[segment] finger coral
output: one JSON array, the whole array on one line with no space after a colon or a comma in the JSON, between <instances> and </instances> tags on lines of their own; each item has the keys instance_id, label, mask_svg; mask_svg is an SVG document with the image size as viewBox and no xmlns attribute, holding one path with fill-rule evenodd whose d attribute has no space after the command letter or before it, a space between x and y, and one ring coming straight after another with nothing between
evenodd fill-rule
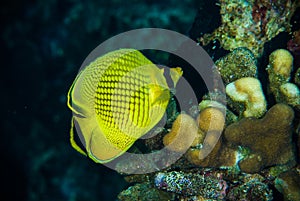
<instances>
[{"instance_id":1,"label":"finger coral","mask_svg":"<svg viewBox=\"0 0 300 201\"><path fill-rule=\"evenodd\" d=\"M274 73L274 74L282 77L283 81L289 81L290 77L290 74L293 67L293 57L288 50L283 49L279 49L274 51L273 51L269 57L269 66L268 70L270 74Z\"/></svg>"},{"instance_id":2,"label":"finger coral","mask_svg":"<svg viewBox=\"0 0 300 201\"><path fill-rule=\"evenodd\" d=\"M217 142L216 144L211 151L211 152L204 151L200 148L196 147L191 147L186 154L186 157L189 162L197 166L202 167L234 167L236 164L237 156L237 152L233 149L225 145L224 146L224 142L221 137ZM213 135L215 134L211 133L209 135L212 140L215 140ZM212 141L209 138L208 141Z\"/></svg>"},{"instance_id":3,"label":"finger coral","mask_svg":"<svg viewBox=\"0 0 300 201\"><path fill-rule=\"evenodd\" d=\"M201 111L197 119L198 125L199 125L199 129L205 133L205 137L204 141L198 141L198 144L194 143L192 147L188 151L186 155L188 161L195 165L203 167L212 167L227 166L231 166L235 165L236 155L235 151L223 145L222 138L219 137L222 133L225 122L225 115L222 111L217 108L213 107L208 107Z\"/></svg>"},{"instance_id":4,"label":"finger coral","mask_svg":"<svg viewBox=\"0 0 300 201\"><path fill-rule=\"evenodd\" d=\"M248 173L257 173L265 167L274 165L291 164L295 163L292 141L292 123L294 116L293 109L287 105L283 104L276 104L270 109L262 119L250 118L245 118L236 123L232 124L225 129L224 136L226 140L236 146L241 146L249 149L250 153L243 158L238 164L241 170Z\"/></svg>"},{"instance_id":5,"label":"finger coral","mask_svg":"<svg viewBox=\"0 0 300 201\"><path fill-rule=\"evenodd\" d=\"M206 132L214 130L217 131L222 131L224 126L225 120L225 119L224 115L222 111L216 108L210 107L209 107L200 112L198 119L197 117L199 127L202 131Z\"/></svg>"},{"instance_id":6,"label":"finger coral","mask_svg":"<svg viewBox=\"0 0 300 201\"><path fill-rule=\"evenodd\" d=\"M242 115L245 117L260 117L265 113L266 109L266 102L261 86L260 82L258 79L251 77L244 77L246 78L241 78L231 83L226 86L226 94L234 101L243 103L243 105L237 104L235 104L236 110L238 111L243 111ZM243 107L245 107L245 108L244 112Z\"/></svg>"},{"instance_id":7,"label":"finger coral","mask_svg":"<svg viewBox=\"0 0 300 201\"><path fill-rule=\"evenodd\" d=\"M268 74L269 74L270 88L273 93L277 93L276 92L279 86L289 81L290 79L290 74L292 70L293 66L293 57L288 50L283 49L279 49L272 52L269 57L269 64L267 68Z\"/></svg>"},{"instance_id":8,"label":"finger coral","mask_svg":"<svg viewBox=\"0 0 300 201\"><path fill-rule=\"evenodd\" d=\"M201 149L199 149L199 153L198 158L201 159L205 158L214 148L216 145L222 133L225 122L225 115L222 111L218 109L213 107L209 107L200 112L199 117L198 115L197 121L199 128L202 131L206 134L204 141L199 143L202 143Z\"/></svg>"},{"instance_id":9,"label":"finger coral","mask_svg":"<svg viewBox=\"0 0 300 201\"><path fill-rule=\"evenodd\" d=\"M294 106L299 105L300 101L300 95L298 87L294 84L289 82L291 77L291 73L293 69L293 57L289 51L284 49L278 49L271 53L269 57L269 64L267 68L267 69L269 76L269 80L270 84L269 87L275 98L276 102L280 103L280 102L288 104L292 106ZM295 78L296 80L297 78L297 72Z\"/></svg>"},{"instance_id":10,"label":"finger coral","mask_svg":"<svg viewBox=\"0 0 300 201\"><path fill-rule=\"evenodd\" d=\"M168 134L164 136L163 141L164 144L169 150L177 152L184 152L190 147L193 142L198 144L198 141L203 141L204 136L202 132L198 132L198 127L196 124L195 120L190 116L186 114L179 114L175 121L174 122L171 130Z\"/></svg>"},{"instance_id":11,"label":"finger coral","mask_svg":"<svg viewBox=\"0 0 300 201\"><path fill-rule=\"evenodd\" d=\"M286 103L292 106L295 106L300 104L300 93L299 89L295 84L291 83L286 83L282 85L281 85L279 89L280 91L279 101L282 102Z\"/></svg>"}]
</instances>

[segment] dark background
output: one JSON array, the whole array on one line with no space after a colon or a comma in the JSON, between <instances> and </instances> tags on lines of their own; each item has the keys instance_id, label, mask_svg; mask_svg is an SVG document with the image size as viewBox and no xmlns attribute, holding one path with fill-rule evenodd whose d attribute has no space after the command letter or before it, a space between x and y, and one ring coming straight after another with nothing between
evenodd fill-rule
<instances>
[{"instance_id":1,"label":"dark background","mask_svg":"<svg viewBox=\"0 0 300 201\"><path fill-rule=\"evenodd\" d=\"M198 8L206 9L204 2L195 0L178 1L174 0L164 1L115 0L111 1L97 0L92 1L76 0L63 0L32 1L2 1L0 10L1 30L1 64L2 68L0 88L1 92L1 151L0 200L7 201L11 200L48 201L83 201L116 200L117 194L128 185L119 174L103 166L92 162L72 149L69 143L69 134L71 114L66 105L66 94L82 63L88 54L103 41L119 33L137 28L152 27L170 29L186 35L193 23Z\"/></svg>"}]
</instances>

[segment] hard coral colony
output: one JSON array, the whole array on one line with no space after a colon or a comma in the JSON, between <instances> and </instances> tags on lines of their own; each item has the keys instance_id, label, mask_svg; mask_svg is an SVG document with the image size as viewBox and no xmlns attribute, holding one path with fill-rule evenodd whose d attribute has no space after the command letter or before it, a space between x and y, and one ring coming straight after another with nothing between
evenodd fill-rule
<instances>
[{"instance_id":1,"label":"hard coral colony","mask_svg":"<svg viewBox=\"0 0 300 201\"><path fill-rule=\"evenodd\" d=\"M154 152L161 148L166 148L168 158L173 154L182 154L181 158L173 164L155 173L135 174L126 175L125 179L133 185L119 194L118 199L123 201L136 200L180 200L184 201L201 200L272 200L276 196L280 196L285 200L300 201L300 167L299 163L300 151L300 95L299 91L300 75L300 67L295 56L298 49L289 42L287 47L275 50L264 58L264 45L282 32L290 32L291 28L290 21L296 9L300 7L300 2L296 0L280 0L276 1L258 0L219 0L222 23L213 33L207 33L199 37L197 42L204 46L214 41L219 41L222 48L231 52L215 61L215 73L219 73L226 87L224 92L219 91L207 93L196 107L198 115L190 114L186 111L177 111L177 107L169 106L177 102L168 95L164 95L163 107L166 111L167 121L173 124L164 128L154 138L144 139L147 151ZM128 143L111 155L103 157L104 161L113 159L127 150L145 132L137 132ZM94 147L87 147L89 154L101 161L101 151L97 152L98 156L94 156ZM156 123L162 117L163 112L159 111ZM225 102L219 101L218 97L227 97ZM157 161L153 161L149 166L156 166ZM152 123L146 130L148 131L153 127ZM264 65L263 59L269 59ZM160 71L154 70L162 77ZM151 90L145 94L150 96Z\"/></svg>"},{"instance_id":2,"label":"hard coral colony","mask_svg":"<svg viewBox=\"0 0 300 201\"><path fill-rule=\"evenodd\" d=\"M159 142L172 152L185 153L175 164L155 174L135 175L130 175L125 178L134 185L129 188L138 188L142 185L150 188L146 198L141 197L142 192L132 191L132 194L128 195L128 189L120 193L119 199L124 201L133 199L146 200L155 197L160 200L259 200L272 200L279 195L285 200L300 200L300 173L299 164L300 148L300 120L299 67L296 62L295 53L298 49L294 45L291 53L285 48L275 50L269 54L267 66L260 62L264 51L264 45L281 32L290 31L290 20L300 3L296 1L285 0L275 1L253 0L237 0L231 1L221 0L219 5L222 22L221 26L212 33L199 37L200 44L206 45L213 41L218 40L223 48L231 52L215 61L216 67L215 72L220 74L226 87L227 105L223 102L218 102L218 96L225 96L219 92L215 94L210 93L204 96L199 105L199 117L182 112L178 115L171 128L156 138L152 144ZM222 132L221 137L217 137L216 132ZM209 148L209 153L206 157L207 147ZM286 48L291 48L291 41ZM155 147L149 145L150 150ZM221 111L226 109L226 114ZM214 96L214 100L209 99Z\"/></svg>"}]
</instances>

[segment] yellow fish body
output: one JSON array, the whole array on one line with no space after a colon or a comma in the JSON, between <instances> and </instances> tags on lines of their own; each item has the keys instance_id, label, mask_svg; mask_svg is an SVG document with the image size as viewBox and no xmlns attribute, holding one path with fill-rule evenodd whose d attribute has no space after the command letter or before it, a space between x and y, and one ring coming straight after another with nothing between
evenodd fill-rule
<instances>
[{"instance_id":1,"label":"yellow fish body","mask_svg":"<svg viewBox=\"0 0 300 201\"><path fill-rule=\"evenodd\" d=\"M68 107L73 111L73 115L70 140L73 147L78 151L84 154L86 153L74 142L74 125L76 125L77 132L81 137L87 153L95 162L104 163L109 162L122 154L128 150L138 138L144 135L158 123L163 116L167 107L170 97L170 91L164 76L164 70L160 69L149 60L139 51L132 49L121 49L106 54L98 58L79 72L68 93ZM175 86L182 74L181 68L174 68L170 70L170 75Z\"/></svg>"}]
</instances>

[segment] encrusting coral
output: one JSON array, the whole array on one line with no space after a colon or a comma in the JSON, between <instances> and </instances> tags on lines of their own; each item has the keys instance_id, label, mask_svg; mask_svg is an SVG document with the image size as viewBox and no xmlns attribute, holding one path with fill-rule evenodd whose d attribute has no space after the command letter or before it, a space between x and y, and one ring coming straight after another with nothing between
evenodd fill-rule
<instances>
[{"instance_id":1,"label":"encrusting coral","mask_svg":"<svg viewBox=\"0 0 300 201\"><path fill-rule=\"evenodd\" d=\"M257 76L257 72L256 59L253 54L250 50L244 47L240 47L235 49L231 52L225 56L217 60L215 64L217 67L218 72L221 74L222 79L225 85L236 80L243 77L255 77Z\"/></svg>"},{"instance_id":2,"label":"encrusting coral","mask_svg":"<svg viewBox=\"0 0 300 201\"><path fill-rule=\"evenodd\" d=\"M294 164L295 160L294 156L292 140L292 123L294 116L293 109L287 105L283 104L276 104L270 109L262 119L250 118L245 118L236 123L232 124L225 129L224 138L230 143L236 146L241 146L249 149L250 153L241 160L238 164L242 172L252 173L256 173L268 166L288 164Z\"/></svg>"},{"instance_id":3,"label":"encrusting coral","mask_svg":"<svg viewBox=\"0 0 300 201\"><path fill-rule=\"evenodd\" d=\"M226 86L226 93L234 102L233 104L237 111L243 111L242 115L245 117L260 117L265 113L266 109L266 102L261 86L260 82L258 79L251 77L244 77L246 78L241 78L231 83ZM239 102L244 104L242 105L238 104ZM242 109L245 108L244 110Z\"/></svg>"}]
</instances>

